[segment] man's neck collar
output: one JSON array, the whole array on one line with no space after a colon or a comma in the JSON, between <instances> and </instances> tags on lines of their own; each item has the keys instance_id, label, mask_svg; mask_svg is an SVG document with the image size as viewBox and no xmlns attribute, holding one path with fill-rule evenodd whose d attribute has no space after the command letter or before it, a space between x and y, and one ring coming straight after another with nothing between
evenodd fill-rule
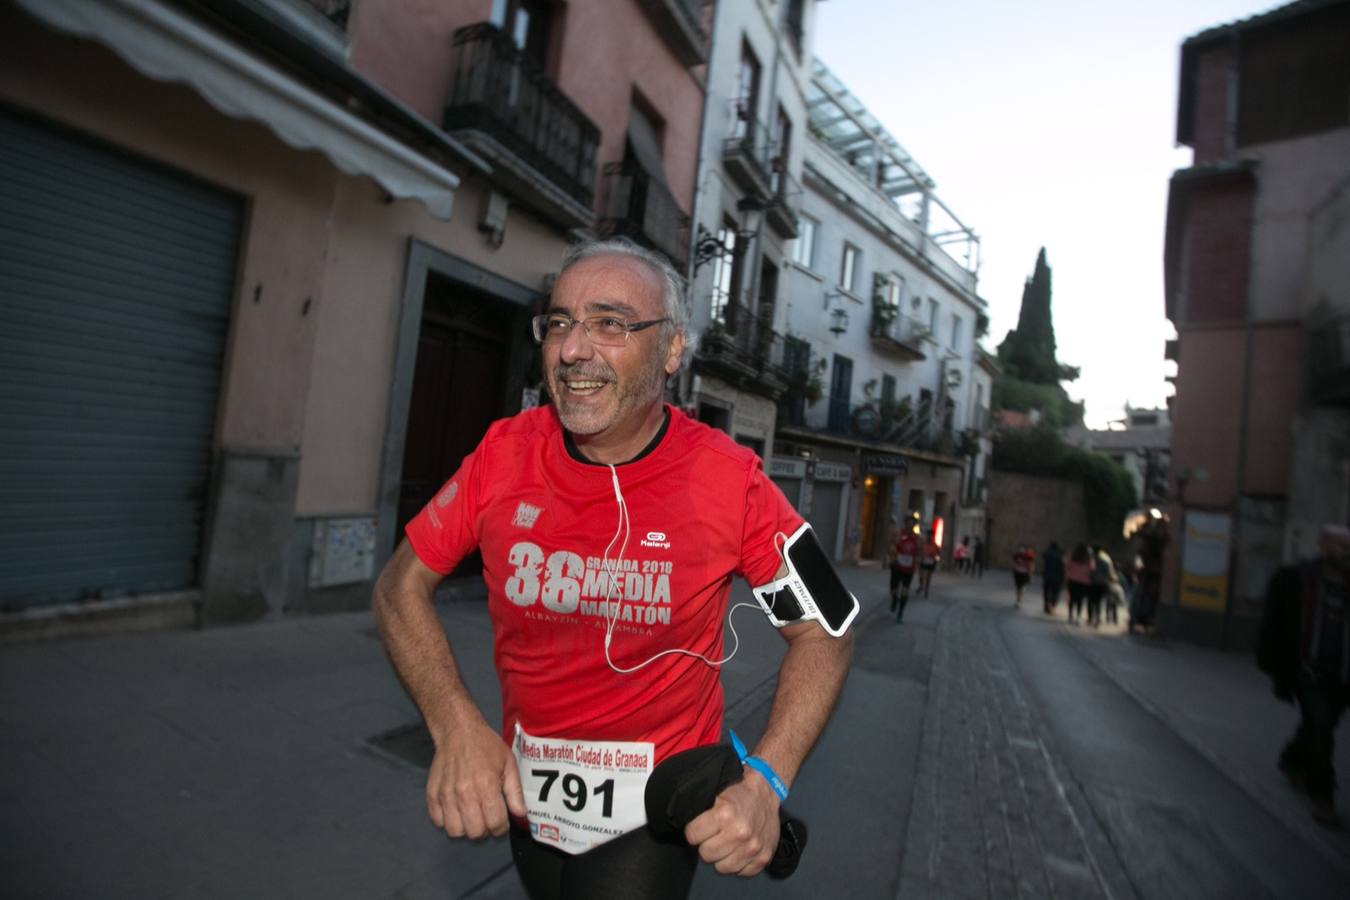
<instances>
[{"instance_id":1,"label":"man's neck collar","mask_svg":"<svg viewBox=\"0 0 1350 900\"><path fill-rule=\"evenodd\" d=\"M653 452L661 442L668 429L671 417L669 408L663 405L661 424L647 444L633 457L614 463L616 465L625 465L638 461ZM569 455L575 460L586 465L599 466L604 466L609 464L587 458L578 447L572 434L564 429L563 434L564 445Z\"/></svg>"}]
</instances>

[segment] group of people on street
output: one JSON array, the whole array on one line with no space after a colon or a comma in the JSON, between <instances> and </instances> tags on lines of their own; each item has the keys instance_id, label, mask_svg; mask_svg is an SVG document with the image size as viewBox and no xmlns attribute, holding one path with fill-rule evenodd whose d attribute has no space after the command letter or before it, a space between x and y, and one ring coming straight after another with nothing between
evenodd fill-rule
<instances>
[{"instance_id":1,"label":"group of people on street","mask_svg":"<svg viewBox=\"0 0 1350 900\"><path fill-rule=\"evenodd\" d=\"M1070 623L1082 622L1090 627L1098 627L1104 623L1118 624L1120 607L1126 606L1135 581L1128 569L1119 566L1105 548L1083 542L1077 543L1066 559L1058 543L1052 541L1042 555L1043 611L1048 615L1054 615L1062 591L1067 587L1068 601L1067 618ZM1014 582L1019 578L1015 562L1014 567ZM1032 554L1028 547L1018 551ZM1018 587L1018 603L1022 590ZM1029 559L1026 565L1029 571L1031 564Z\"/></svg>"},{"instance_id":2,"label":"group of people on street","mask_svg":"<svg viewBox=\"0 0 1350 900\"><path fill-rule=\"evenodd\" d=\"M986 557L984 540L977 536L972 543L971 539L967 534L953 550L952 559L957 572L973 578L983 578Z\"/></svg>"}]
</instances>

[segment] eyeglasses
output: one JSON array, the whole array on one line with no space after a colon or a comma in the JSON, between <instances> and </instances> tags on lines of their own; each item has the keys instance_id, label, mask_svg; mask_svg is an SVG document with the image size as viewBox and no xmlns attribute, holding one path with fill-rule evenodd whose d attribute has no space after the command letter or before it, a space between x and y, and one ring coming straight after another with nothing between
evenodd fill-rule
<instances>
[{"instance_id":1,"label":"eyeglasses","mask_svg":"<svg viewBox=\"0 0 1350 900\"><path fill-rule=\"evenodd\" d=\"M621 346L626 343L629 333L642 330L658 324L670 321L669 317L643 321L631 322L619 316L599 315L577 320L560 312L532 317L531 322L534 339L540 344L565 340L575 324L580 324L592 343L601 346Z\"/></svg>"}]
</instances>

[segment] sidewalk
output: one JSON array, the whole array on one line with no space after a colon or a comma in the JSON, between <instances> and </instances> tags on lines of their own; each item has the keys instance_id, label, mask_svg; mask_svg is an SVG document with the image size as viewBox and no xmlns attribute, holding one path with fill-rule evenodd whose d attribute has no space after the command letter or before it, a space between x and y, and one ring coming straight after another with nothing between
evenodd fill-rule
<instances>
[{"instance_id":1,"label":"sidewalk","mask_svg":"<svg viewBox=\"0 0 1350 900\"><path fill-rule=\"evenodd\" d=\"M1280 751L1298 724L1297 707L1274 698L1269 679L1256 668L1253 654L1217 651L1152 635L1127 632L1128 614L1122 609L1119 623L1095 629L1067 623L1067 601L1063 593L1053 616L1076 638L1075 647L1127 694L1210 761L1308 845L1316 847L1350 873L1350 828L1331 830L1316 824L1309 815L1305 797L1291 788L1275 766ZM1015 596L1009 571L987 572L979 591L983 597L1013 605ZM1044 619L1040 579L1035 577L1025 591L1019 614ZM1335 766L1344 784L1350 777L1350 736L1342 726L1337 737ZM1350 788L1339 790L1337 806L1343 820L1350 824Z\"/></svg>"}]
</instances>

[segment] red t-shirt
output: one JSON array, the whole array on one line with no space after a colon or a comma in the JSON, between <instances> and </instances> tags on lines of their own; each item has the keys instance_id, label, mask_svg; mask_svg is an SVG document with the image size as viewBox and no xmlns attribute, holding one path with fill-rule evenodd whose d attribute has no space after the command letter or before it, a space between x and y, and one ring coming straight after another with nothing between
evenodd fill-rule
<instances>
[{"instance_id":1,"label":"red t-shirt","mask_svg":"<svg viewBox=\"0 0 1350 900\"><path fill-rule=\"evenodd\" d=\"M1025 574L1031 574L1034 567L1034 552L1030 550L1024 550L1014 553L1012 560L1013 564L1012 568L1014 572Z\"/></svg>"},{"instance_id":2,"label":"red t-shirt","mask_svg":"<svg viewBox=\"0 0 1350 900\"><path fill-rule=\"evenodd\" d=\"M917 538L910 532L905 532L899 538L896 544L894 566L902 572L913 572L916 565L916 558L919 552L919 544Z\"/></svg>"},{"instance_id":3,"label":"red t-shirt","mask_svg":"<svg viewBox=\"0 0 1350 900\"><path fill-rule=\"evenodd\" d=\"M502 737L510 743L517 721L526 732L541 737L654 742L656 762L676 752L719 740L724 699L718 669L685 654L668 654L628 675L613 671L605 658L607 574L601 563L617 529L620 534L607 554L611 564L619 558L623 537L610 467L580 462L568 454L554 410L544 406L496 423L437 495L406 527L408 540L421 562L445 575L475 547L481 550L503 707ZM759 457L722 434L669 407L670 421L661 442L641 459L616 467L629 518L629 536L611 601L618 605L609 658L626 669L670 648L690 649L715 661L723 657L723 631L732 574L739 573L754 586L772 581L781 563L774 535L790 535L803 521L764 473Z\"/></svg>"}]
</instances>

